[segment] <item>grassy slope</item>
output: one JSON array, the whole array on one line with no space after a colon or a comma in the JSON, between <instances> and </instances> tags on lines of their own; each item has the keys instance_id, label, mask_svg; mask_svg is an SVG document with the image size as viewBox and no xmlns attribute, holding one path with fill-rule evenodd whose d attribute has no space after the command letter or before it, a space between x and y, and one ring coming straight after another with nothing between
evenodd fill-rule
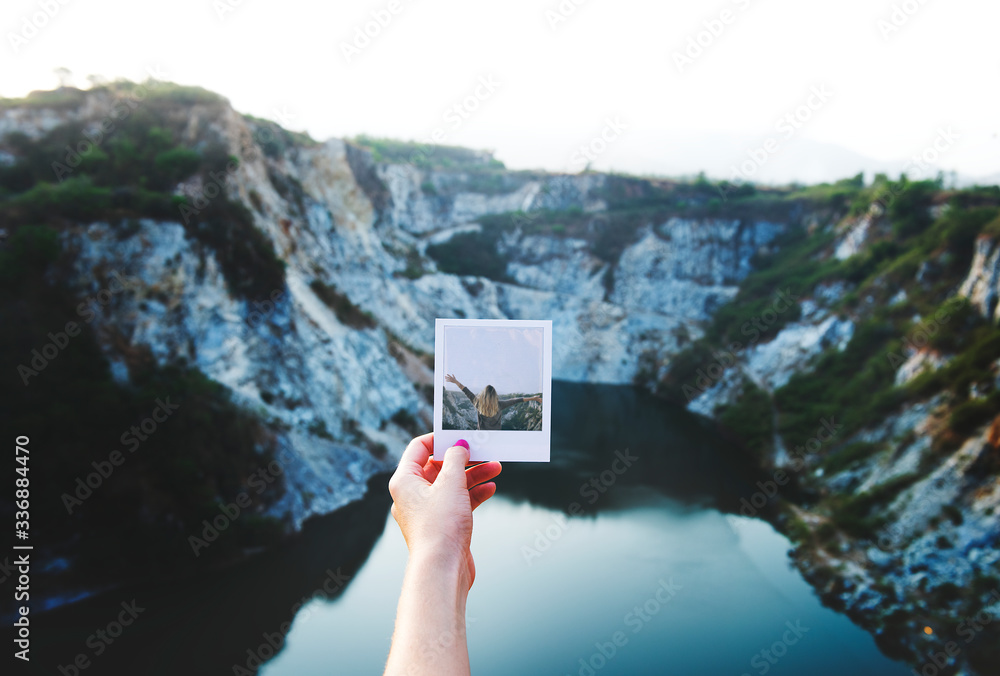
<instances>
[{"instance_id":1,"label":"grassy slope","mask_svg":"<svg viewBox=\"0 0 1000 676\"><path fill-rule=\"evenodd\" d=\"M778 289L790 285L806 299L818 284L843 283L850 289L833 309L856 323L853 338L841 353L832 348L771 395L746 382L737 401L716 411L716 416L755 455L769 463L775 420L787 449L805 445L823 418L832 415L843 425L835 441L809 454L809 468L823 468L825 479L810 472L792 474L792 486L782 494L822 519L821 527L808 526L790 510L791 517L777 522L797 545L796 556L807 561L811 551L822 562L824 547L844 542L874 541L893 517L888 508L894 497L939 465L944 458L1000 413L1000 392L996 391L993 365L1000 357L1000 330L954 294L969 269L976 237L1000 235L1000 188L943 191L937 183L898 183L854 188L833 198L831 187L810 189L820 195L819 206L832 206L830 226L838 220L837 213L856 217L867 205L882 198L889 208L873 227L864 251L841 262L833 258L831 229L793 230L777 251L761 259L733 302L718 312L703 338L673 360L665 380L654 384L660 393L683 402L686 385L696 385L698 370L711 363L713 352L739 335L739 329L758 314ZM906 405L937 396L945 404L944 419L917 471L883 482L863 494L829 490L828 478L887 450L883 444L848 441L853 433L877 425ZM943 609L938 620L947 621L949 605L961 601L966 615L980 611L985 593L1000 582L982 573L966 591L946 582L933 590L931 607ZM953 358L945 365L896 388L894 373L911 348L926 345ZM912 619L899 612L885 619L877 636L881 647L895 657L917 659L905 646ZM978 669L996 663L998 631L993 627L965 650L966 658ZM840 589L836 573L821 566L810 571L814 584ZM774 336L796 314L787 312L769 327L764 339ZM991 454L992 465L979 468L995 476L1000 473L1000 454ZM895 590L878 582L876 590L893 599ZM935 219L930 213L931 204L947 205ZM961 521L961 511L952 504L951 519ZM906 300L889 304L903 290Z\"/></svg>"}]
</instances>

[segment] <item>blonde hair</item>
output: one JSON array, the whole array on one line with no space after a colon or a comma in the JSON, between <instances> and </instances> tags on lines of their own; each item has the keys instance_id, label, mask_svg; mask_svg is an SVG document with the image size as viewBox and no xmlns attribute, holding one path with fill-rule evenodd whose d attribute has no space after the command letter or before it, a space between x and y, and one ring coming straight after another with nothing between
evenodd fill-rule
<instances>
[{"instance_id":1,"label":"blonde hair","mask_svg":"<svg viewBox=\"0 0 1000 676\"><path fill-rule=\"evenodd\" d=\"M499 412L499 405L497 392L492 385L488 385L476 396L474 404L478 412L482 415L488 417L495 417Z\"/></svg>"}]
</instances>

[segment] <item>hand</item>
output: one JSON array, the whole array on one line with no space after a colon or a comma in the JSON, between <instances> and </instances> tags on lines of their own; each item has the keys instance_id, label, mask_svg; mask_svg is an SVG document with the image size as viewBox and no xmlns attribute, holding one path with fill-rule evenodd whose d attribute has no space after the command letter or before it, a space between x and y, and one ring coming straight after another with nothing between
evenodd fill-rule
<instances>
[{"instance_id":1,"label":"hand","mask_svg":"<svg viewBox=\"0 0 1000 676\"><path fill-rule=\"evenodd\" d=\"M529 398L529 401L535 401L540 402L542 401L542 397L540 396L537 396Z\"/></svg>"},{"instance_id":2,"label":"hand","mask_svg":"<svg viewBox=\"0 0 1000 676\"><path fill-rule=\"evenodd\" d=\"M471 588L475 578L475 567L470 548L473 522L472 511L495 494L496 484L490 480L498 476L502 468L499 462L487 462L476 464L466 469L471 451L460 445L447 449L444 461L434 461L431 457L433 450L433 433L412 439L402 456L397 469L389 481L389 491L394 501L391 511L400 528L412 556L458 557L465 561L461 568L466 588Z\"/></svg>"},{"instance_id":3,"label":"hand","mask_svg":"<svg viewBox=\"0 0 1000 676\"><path fill-rule=\"evenodd\" d=\"M449 383L453 384L460 389L462 389L462 385L453 374L445 374L445 381Z\"/></svg>"}]
</instances>

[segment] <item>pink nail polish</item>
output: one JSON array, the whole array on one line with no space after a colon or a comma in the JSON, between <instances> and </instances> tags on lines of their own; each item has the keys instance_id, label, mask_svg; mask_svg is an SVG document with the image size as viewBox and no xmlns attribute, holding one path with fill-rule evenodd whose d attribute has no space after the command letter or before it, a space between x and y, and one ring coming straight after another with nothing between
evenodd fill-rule
<instances>
[{"instance_id":1,"label":"pink nail polish","mask_svg":"<svg viewBox=\"0 0 1000 676\"><path fill-rule=\"evenodd\" d=\"M456 441L454 445L457 446L462 446L466 448L468 451L470 448L469 444L466 440L462 439L459 439L461 440Z\"/></svg>"}]
</instances>

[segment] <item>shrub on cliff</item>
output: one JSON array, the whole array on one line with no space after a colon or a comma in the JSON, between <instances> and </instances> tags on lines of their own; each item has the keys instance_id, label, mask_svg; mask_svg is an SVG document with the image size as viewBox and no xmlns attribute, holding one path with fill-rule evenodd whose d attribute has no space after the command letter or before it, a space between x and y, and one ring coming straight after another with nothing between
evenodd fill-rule
<instances>
[{"instance_id":1,"label":"shrub on cliff","mask_svg":"<svg viewBox=\"0 0 1000 676\"><path fill-rule=\"evenodd\" d=\"M427 254L436 261L440 270L449 274L487 277L496 281L510 281L506 273L507 261L498 251L496 236L488 232L458 233L444 243L427 246Z\"/></svg>"},{"instance_id":2,"label":"shrub on cliff","mask_svg":"<svg viewBox=\"0 0 1000 676\"><path fill-rule=\"evenodd\" d=\"M172 194L178 183L200 173L207 187L220 174L224 176L232 156L217 142L191 148L181 144L186 118L177 116L177 105L192 105L225 100L204 90L159 83L136 108L120 118L60 124L36 141L17 131L2 138L2 143L16 159L13 165L0 168L0 218L12 226L44 222L57 226L104 220L114 223L143 217L184 222L190 234L215 251L232 294L250 298L266 297L272 290L284 287L284 267L266 236L256 227L251 213L241 204L230 201L222 190L192 217L181 214L180 205L189 205L185 197ZM111 123L109 129L96 123ZM130 87L121 83L122 92Z\"/></svg>"},{"instance_id":3,"label":"shrub on cliff","mask_svg":"<svg viewBox=\"0 0 1000 676\"><path fill-rule=\"evenodd\" d=\"M186 538L201 534L203 520L217 517L220 503L232 502L241 492L249 492L255 506L245 516L250 517L282 494L282 477L274 477L266 492L247 491L248 477L269 465L275 454L273 439L255 417L233 404L225 387L184 366L160 367L146 350L128 344L128 337L113 333L106 339L123 342L128 382L115 378L90 325L78 311L78 299L54 278L61 265L54 229L28 226L18 228L0 251L3 292L0 296L0 320L18 330L0 332L0 360L13 382L0 390L0 405L12 430L31 435L32 524L50 557L65 557L72 563L71 574L83 575L90 586L144 574L169 574L238 554L240 547L267 544L282 532L274 520L236 519L213 546L195 558ZM24 364L38 372L25 381L15 375ZM67 333L67 322L75 321L79 332ZM123 461L111 464L112 452L119 453Z\"/></svg>"}]
</instances>

